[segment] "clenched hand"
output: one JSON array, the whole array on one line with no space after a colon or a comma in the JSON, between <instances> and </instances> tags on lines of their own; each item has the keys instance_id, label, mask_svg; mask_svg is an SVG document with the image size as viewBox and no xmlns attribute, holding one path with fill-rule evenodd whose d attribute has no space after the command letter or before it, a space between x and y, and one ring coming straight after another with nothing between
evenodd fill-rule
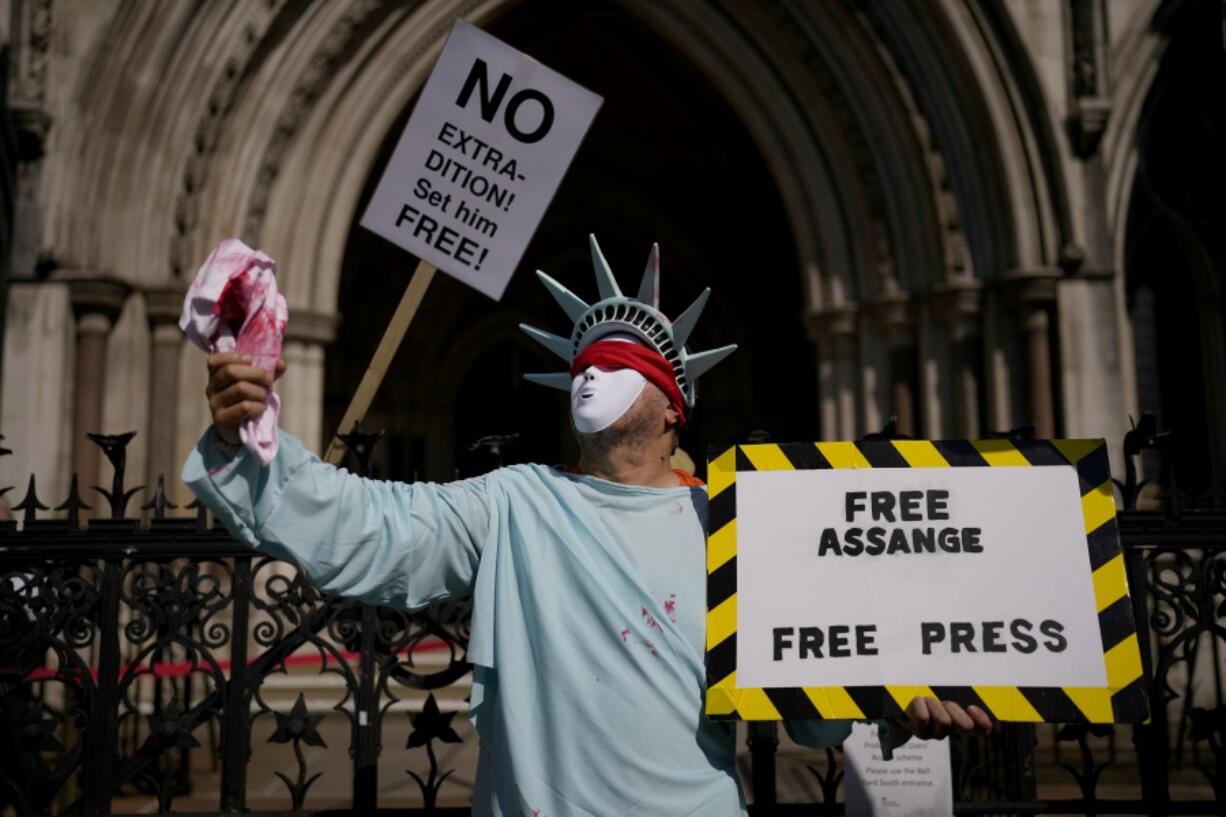
<instances>
[{"instance_id":1,"label":"clenched hand","mask_svg":"<svg viewBox=\"0 0 1226 817\"><path fill-rule=\"evenodd\" d=\"M236 352L224 352L210 355L207 360L209 380L205 391L218 435L228 443L235 444L239 442L238 429L246 420L258 417L266 407L269 391L274 381L282 376L287 368L284 360L278 360L275 375L271 376L263 369L250 365L251 356Z\"/></svg>"}]
</instances>

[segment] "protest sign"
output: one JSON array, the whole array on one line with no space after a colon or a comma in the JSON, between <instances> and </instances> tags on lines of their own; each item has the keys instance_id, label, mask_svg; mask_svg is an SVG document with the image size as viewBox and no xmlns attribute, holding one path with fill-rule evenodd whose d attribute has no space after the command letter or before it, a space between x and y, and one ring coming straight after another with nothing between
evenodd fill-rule
<instances>
[{"instance_id":1,"label":"protest sign","mask_svg":"<svg viewBox=\"0 0 1226 817\"><path fill-rule=\"evenodd\" d=\"M421 259L325 454L323 460L338 465L345 453L339 436L364 417L437 269L499 300L603 99L460 19L456 21L359 224Z\"/></svg>"},{"instance_id":2,"label":"protest sign","mask_svg":"<svg viewBox=\"0 0 1226 817\"><path fill-rule=\"evenodd\" d=\"M361 225L491 297L499 299L603 99L475 27L458 19L362 218Z\"/></svg>"},{"instance_id":3,"label":"protest sign","mask_svg":"<svg viewBox=\"0 0 1226 817\"><path fill-rule=\"evenodd\" d=\"M1106 447L1102 440L906 441L735 446L714 456L709 466L707 669L709 717L746 719L891 717L902 714L915 696L931 696L979 706L1000 721L1134 722L1145 717L1141 661L1118 535Z\"/></svg>"},{"instance_id":4,"label":"protest sign","mask_svg":"<svg viewBox=\"0 0 1226 817\"><path fill-rule=\"evenodd\" d=\"M948 740L922 741L914 738L894 750L890 760L883 759L877 724L853 723L851 735L843 742L845 805L846 817L946 817L953 814L951 760Z\"/></svg>"}]
</instances>

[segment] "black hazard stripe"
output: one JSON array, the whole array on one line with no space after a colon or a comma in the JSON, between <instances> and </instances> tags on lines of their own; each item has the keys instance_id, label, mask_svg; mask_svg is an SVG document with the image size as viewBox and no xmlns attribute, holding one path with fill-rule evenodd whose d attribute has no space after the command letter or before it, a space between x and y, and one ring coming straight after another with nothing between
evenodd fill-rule
<instances>
[{"instance_id":1,"label":"black hazard stripe","mask_svg":"<svg viewBox=\"0 0 1226 817\"><path fill-rule=\"evenodd\" d=\"M706 656L707 686L712 687L732 674L736 668L736 633L734 632L727 638L707 651Z\"/></svg>"},{"instance_id":2,"label":"black hazard stripe","mask_svg":"<svg viewBox=\"0 0 1226 817\"><path fill-rule=\"evenodd\" d=\"M783 443L778 446L781 452L794 468L800 470L828 469L832 467L830 463L815 444L795 443Z\"/></svg>"},{"instance_id":3,"label":"black hazard stripe","mask_svg":"<svg viewBox=\"0 0 1226 817\"><path fill-rule=\"evenodd\" d=\"M870 441L863 441L856 444L860 452L873 468L910 468L910 465L894 445L890 441L882 440L874 440Z\"/></svg>"},{"instance_id":4,"label":"black hazard stripe","mask_svg":"<svg viewBox=\"0 0 1226 817\"><path fill-rule=\"evenodd\" d=\"M1142 675L1115 693L1112 697L1112 704L1114 715L1114 719L1117 723L1130 722L1140 722L1146 720L1150 715L1147 696L1145 689L1145 674Z\"/></svg>"},{"instance_id":5,"label":"black hazard stripe","mask_svg":"<svg viewBox=\"0 0 1226 817\"><path fill-rule=\"evenodd\" d=\"M707 591L708 595L707 602L708 610L713 610L736 593L736 558L733 557L708 575Z\"/></svg>"},{"instance_id":6,"label":"black hazard stripe","mask_svg":"<svg viewBox=\"0 0 1226 817\"><path fill-rule=\"evenodd\" d=\"M802 689L797 687L784 687L782 688L764 688L763 691L778 712L786 718L803 719L821 719L820 713Z\"/></svg>"},{"instance_id":7,"label":"black hazard stripe","mask_svg":"<svg viewBox=\"0 0 1226 817\"><path fill-rule=\"evenodd\" d=\"M844 688L848 695L863 713L874 712L881 712L883 717L898 717L904 714L893 697L884 686L849 686Z\"/></svg>"},{"instance_id":8,"label":"black hazard stripe","mask_svg":"<svg viewBox=\"0 0 1226 817\"><path fill-rule=\"evenodd\" d=\"M1084 723L1088 722L1083 712L1060 687L1020 687L1017 689L1046 722L1065 722Z\"/></svg>"},{"instance_id":9,"label":"black hazard stripe","mask_svg":"<svg viewBox=\"0 0 1226 817\"><path fill-rule=\"evenodd\" d=\"M1087 541L1091 573L1121 553L1117 518L1113 516L1087 535Z\"/></svg>"},{"instance_id":10,"label":"black hazard stripe","mask_svg":"<svg viewBox=\"0 0 1226 817\"><path fill-rule=\"evenodd\" d=\"M1014 446L1027 460L1033 466L1066 466L1070 464L1064 456L1049 440L1041 439L1022 439L1013 441Z\"/></svg>"},{"instance_id":11,"label":"black hazard stripe","mask_svg":"<svg viewBox=\"0 0 1226 817\"><path fill-rule=\"evenodd\" d=\"M963 440L956 440L952 441L934 441L933 445L951 467L988 467L988 463L969 441Z\"/></svg>"},{"instance_id":12,"label":"black hazard stripe","mask_svg":"<svg viewBox=\"0 0 1226 817\"><path fill-rule=\"evenodd\" d=\"M969 706L977 706L986 713L992 712L971 686L934 686L930 688L939 701L952 701L965 709Z\"/></svg>"},{"instance_id":13,"label":"black hazard stripe","mask_svg":"<svg viewBox=\"0 0 1226 817\"><path fill-rule=\"evenodd\" d=\"M1081 490L1083 496L1091 491L1095 490L1111 479L1106 446L1104 444L1096 448L1077 462L1075 466L1078 474Z\"/></svg>"},{"instance_id":14,"label":"black hazard stripe","mask_svg":"<svg viewBox=\"0 0 1226 817\"><path fill-rule=\"evenodd\" d=\"M719 531L736 518L736 487L735 482L728 486L708 502L708 536Z\"/></svg>"},{"instance_id":15,"label":"black hazard stripe","mask_svg":"<svg viewBox=\"0 0 1226 817\"><path fill-rule=\"evenodd\" d=\"M1104 655L1127 638L1136 632L1134 624L1130 597L1126 593L1099 614L1099 622L1103 645L1103 651Z\"/></svg>"}]
</instances>

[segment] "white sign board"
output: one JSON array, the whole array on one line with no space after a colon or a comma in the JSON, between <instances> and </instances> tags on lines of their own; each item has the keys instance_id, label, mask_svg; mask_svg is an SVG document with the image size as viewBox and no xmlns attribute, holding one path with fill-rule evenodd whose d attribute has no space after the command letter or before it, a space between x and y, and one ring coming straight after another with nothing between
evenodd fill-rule
<instances>
[{"instance_id":1,"label":"white sign board","mask_svg":"<svg viewBox=\"0 0 1226 817\"><path fill-rule=\"evenodd\" d=\"M933 696L980 707L998 720L1114 722L1145 718L1143 671L1120 545L1106 447L1100 440L964 441L910 440L735 446L713 458L709 468L708 612L707 631L708 716L752 719L890 717L902 713L916 696Z\"/></svg>"},{"instance_id":2,"label":"white sign board","mask_svg":"<svg viewBox=\"0 0 1226 817\"><path fill-rule=\"evenodd\" d=\"M457 20L362 218L361 225L491 297L500 298L603 99L475 27Z\"/></svg>"},{"instance_id":3,"label":"white sign board","mask_svg":"<svg viewBox=\"0 0 1226 817\"><path fill-rule=\"evenodd\" d=\"M883 760L877 725L858 722L852 725L852 733L843 744L844 768L845 810L847 817L947 817L953 813L952 779L949 743L945 740L921 741L915 738L895 750L890 761Z\"/></svg>"},{"instance_id":4,"label":"white sign board","mask_svg":"<svg viewBox=\"0 0 1226 817\"><path fill-rule=\"evenodd\" d=\"M770 471L742 474L737 483L739 599L738 680L742 685L768 687L898 684L945 685L1105 686L1106 681L1075 470L1030 468L944 469L895 469ZM907 522L897 500L888 515L883 501L900 499L915 499ZM876 515L872 503L883 502Z\"/></svg>"}]
</instances>

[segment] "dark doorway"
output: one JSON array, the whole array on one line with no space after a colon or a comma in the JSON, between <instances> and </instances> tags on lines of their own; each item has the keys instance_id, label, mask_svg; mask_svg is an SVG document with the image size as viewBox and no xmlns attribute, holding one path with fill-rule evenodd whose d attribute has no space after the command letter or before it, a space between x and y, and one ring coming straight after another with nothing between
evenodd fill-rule
<instances>
[{"instance_id":1,"label":"dark doorway","mask_svg":"<svg viewBox=\"0 0 1226 817\"><path fill-rule=\"evenodd\" d=\"M566 395L521 381L524 371L559 371L563 363L522 336L515 326L522 320L563 335L570 331L565 318L531 273L541 268L590 301L595 289L587 247L587 233L596 234L625 291L635 291L652 241L661 245L662 309L675 316L708 285L715 291L689 347L696 350L735 341L741 350L701 381L699 407L681 443L701 465L707 445L740 440L757 428L777 439L815 439L817 422L815 353L804 335L802 281L781 201L755 143L718 91L674 48L625 11L606 1L562 4L528 2L493 23L490 32L604 97L602 108L501 303L495 303L441 274L435 281L370 414L367 427L387 429L388 441L375 463L381 477L446 479L493 465L489 454L467 451L474 441L487 434L520 434L517 443L502 450L502 461L572 462ZM339 295L342 326L326 367L326 424L334 429L416 263L400 250L357 227L355 215ZM400 124L389 134L367 184L368 196L399 133Z\"/></svg>"},{"instance_id":2,"label":"dark doorway","mask_svg":"<svg viewBox=\"0 0 1226 817\"><path fill-rule=\"evenodd\" d=\"M1226 284L1226 153L1226 97L1215 86L1226 73L1226 48L1223 43L1222 6L1217 0L1201 0L1167 7L1174 12L1156 19L1171 40L1142 117L1139 164L1127 227L1126 266L1130 314L1133 326L1140 410L1156 414L1161 428L1173 431L1173 461L1180 488L1197 494L1209 488L1214 468L1220 475L1226 465L1226 430L1221 419L1226 411L1226 337L1223 318L1223 289Z\"/></svg>"}]
</instances>

